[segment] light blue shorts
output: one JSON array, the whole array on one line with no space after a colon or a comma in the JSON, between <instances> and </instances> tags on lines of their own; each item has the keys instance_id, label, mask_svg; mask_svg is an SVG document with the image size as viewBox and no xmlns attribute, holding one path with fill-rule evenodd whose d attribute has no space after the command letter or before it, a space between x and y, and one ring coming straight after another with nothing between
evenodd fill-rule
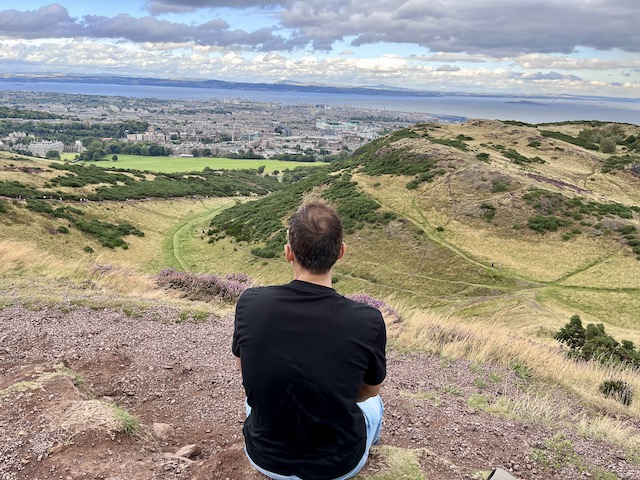
<instances>
[{"instance_id":1,"label":"light blue shorts","mask_svg":"<svg viewBox=\"0 0 640 480\"><path fill-rule=\"evenodd\" d=\"M366 444L365 451L358 465L351 471L346 474L335 479L336 480L346 480L356 475L364 466L368 458L370 447L378 442L380 435L384 410L384 406L380 396L378 395L365 400L367 401L357 403L363 414L366 425ZM266 476L274 480L303 480L295 475L288 476L270 472L255 464L249 456L245 447L245 453L251 464L254 468ZM251 411L251 407L245 402L247 418Z\"/></svg>"}]
</instances>

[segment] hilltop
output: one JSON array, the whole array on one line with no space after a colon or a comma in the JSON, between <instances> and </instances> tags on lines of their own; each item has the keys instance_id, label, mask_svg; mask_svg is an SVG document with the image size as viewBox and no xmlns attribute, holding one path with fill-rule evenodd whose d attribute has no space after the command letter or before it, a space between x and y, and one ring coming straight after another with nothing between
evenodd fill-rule
<instances>
[{"instance_id":1,"label":"hilltop","mask_svg":"<svg viewBox=\"0 0 640 480\"><path fill-rule=\"evenodd\" d=\"M0 160L0 217L2 357L0 393L7 408L1 420L5 461L6 478L65 478L255 478L241 452L242 389L229 354L233 300L202 287L213 281L202 274L246 274L254 284L288 281L290 273L281 256L286 217L306 198L318 195L334 203L346 222L348 254L334 271L335 289L344 294L364 293L383 302L390 332L389 377L383 394L387 407L383 438L361 478L484 478L492 467L502 466L521 479L634 478L640 474L640 377L636 369L570 358L553 335L576 314L586 324L601 324L612 338L640 343L640 141L639 126L590 122L542 125L476 120L460 125L418 125L395 132L356 150L350 158L324 167L294 169L276 179L253 171L170 174L93 168L5 155ZM599 390L604 381L623 381L635 394L630 405ZM164 454L194 442L203 450L190 461ZM153 432L153 423L169 423L173 431L165 439ZM173 288L166 288L166 275L177 275ZM168 266L178 272L160 274Z\"/></svg>"}]
</instances>

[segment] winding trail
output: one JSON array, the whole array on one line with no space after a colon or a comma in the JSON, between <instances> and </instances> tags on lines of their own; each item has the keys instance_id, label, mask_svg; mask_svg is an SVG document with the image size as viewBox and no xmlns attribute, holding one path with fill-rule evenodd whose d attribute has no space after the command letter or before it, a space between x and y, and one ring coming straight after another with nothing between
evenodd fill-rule
<instances>
[{"instance_id":1,"label":"winding trail","mask_svg":"<svg viewBox=\"0 0 640 480\"><path fill-rule=\"evenodd\" d=\"M189 218L184 223L176 225L169 239L170 243L168 251L175 261L170 263L177 263L185 272L192 272L191 268L185 259L182 249L182 244L196 225L212 218L235 203L235 198L230 200L215 208L213 208Z\"/></svg>"}]
</instances>

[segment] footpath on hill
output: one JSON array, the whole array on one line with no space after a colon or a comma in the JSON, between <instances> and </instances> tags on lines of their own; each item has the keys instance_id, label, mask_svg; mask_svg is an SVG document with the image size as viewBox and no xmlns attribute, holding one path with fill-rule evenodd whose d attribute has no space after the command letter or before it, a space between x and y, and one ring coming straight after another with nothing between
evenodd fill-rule
<instances>
[{"instance_id":1,"label":"footpath on hill","mask_svg":"<svg viewBox=\"0 0 640 480\"><path fill-rule=\"evenodd\" d=\"M77 307L63 301L59 306L43 307L8 305L0 310L0 479L261 479L244 457L241 428L244 414L244 397L240 376L230 351L233 318L210 318L203 322L181 322L178 309L162 306L137 312ZM528 385L512 371L490 366L478 366L425 354L408 354L390 350L388 356L388 376L382 392L386 410L381 441L358 479L484 479L493 467L502 467L520 479L640 479L640 467L628 460L624 451L607 442L584 439L565 426L535 424L488 414L483 406L498 398L519 399ZM127 411L141 424L132 437L121 431L134 424ZM564 399L563 408L570 408L577 419L581 407ZM194 444L190 451L179 452L180 448ZM126 422L114 423L113 412L122 420Z\"/></svg>"}]
</instances>

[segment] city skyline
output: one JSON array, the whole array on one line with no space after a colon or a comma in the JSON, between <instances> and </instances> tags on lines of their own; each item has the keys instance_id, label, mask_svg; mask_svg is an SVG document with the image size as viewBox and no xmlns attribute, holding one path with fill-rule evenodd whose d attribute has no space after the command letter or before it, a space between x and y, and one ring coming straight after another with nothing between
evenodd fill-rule
<instances>
[{"instance_id":1,"label":"city skyline","mask_svg":"<svg viewBox=\"0 0 640 480\"><path fill-rule=\"evenodd\" d=\"M369 86L477 93L595 95L640 98L640 33L633 23L639 9L635 0L542 0L449 0L437 2L421 0L372 0L368 2L317 0L166 0L93 2L66 0L58 2L26 0L19 2L10 0L0 3L0 73L58 73L126 75L181 79L216 79L224 81L270 83L284 82L344 86Z\"/></svg>"}]
</instances>

